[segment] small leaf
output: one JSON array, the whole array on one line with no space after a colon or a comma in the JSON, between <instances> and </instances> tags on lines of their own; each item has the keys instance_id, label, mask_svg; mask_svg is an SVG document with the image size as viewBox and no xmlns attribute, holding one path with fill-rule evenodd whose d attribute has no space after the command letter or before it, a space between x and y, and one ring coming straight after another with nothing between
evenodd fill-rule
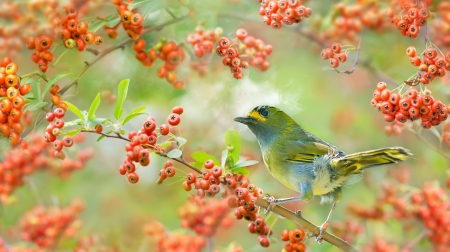
<instances>
[{"instance_id":1,"label":"small leaf","mask_svg":"<svg viewBox=\"0 0 450 252\"><path fill-rule=\"evenodd\" d=\"M72 73L62 73L56 75L47 82L43 90L43 92L41 95L41 100L43 100L45 95L49 91L53 84L54 84L59 80L65 77L68 77L73 79L77 79L78 77L78 76Z\"/></svg>"},{"instance_id":2,"label":"small leaf","mask_svg":"<svg viewBox=\"0 0 450 252\"><path fill-rule=\"evenodd\" d=\"M89 109L88 116L88 120L92 120L95 119L95 113L99 106L101 101L100 93L99 92L91 104L90 108Z\"/></svg>"},{"instance_id":3,"label":"small leaf","mask_svg":"<svg viewBox=\"0 0 450 252\"><path fill-rule=\"evenodd\" d=\"M166 155L170 158L177 158L181 157L182 153L182 151L178 149L174 149L172 150Z\"/></svg>"},{"instance_id":4,"label":"small leaf","mask_svg":"<svg viewBox=\"0 0 450 252\"><path fill-rule=\"evenodd\" d=\"M236 168L228 170L234 174L239 174L248 175L249 173L248 169L244 167L239 167L241 168Z\"/></svg>"},{"instance_id":5,"label":"small leaf","mask_svg":"<svg viewBox=\"0 0 450 252\"><path fill-rule=\"evenodd\" d=\"M72 126L81 125L83 125L83 120L79 119L76 119L72 121L65 122L64 127L64 128Z\"/></svg>"},{"instance_id":6,"label":"small leaf","mask_svg":"<svg viewBox=\"0 0 450 252\"><path fill-rule=\"evenodd\" d=\"M120 15L119 15L115 16L115 17L108 20L107 22L107 26L111 28L118 24L121 20L121 19Z\"/></svg>"},{"instance_id":7,"label":"small leaf","mask_svg":"<svg viewBox=\"0 0 450 252\"><path fill-rule=\"evenodd\" d=\"M192 154L192 158L195 160L197 164L201 164L202 167L204 163L204 162L210 159L213 160L215 165L219 165L220 163L215 157L204 152L196 152Z\"/></svg>"},{"instance_id":8,"label":"small leaf","mask_svg":"<svg viewBox=\"0 0 450 252\"><path fill-rule=\"evenodd\" d=\"M115 108L114 115L117 121L118 120L119 120L121 115L123 112L122 105L126 98L130 79L126 79L121 81L118 87L118 94Z\"/></svg>"},{"instance_id":9,"label":"small leaf","mask_svg":"<svg viewBox=\"0 0 450 252\"><path fill-rule=\"evenodd\" d=\"M166 142L165 142L161 144L159 144L160 149L161 148L165 148L170 146L171 144L172 143L168 141Z\"/></svg>"},{"instance_id":10,"label":"small leaf","mask_svg":"<svg viewBox=\"0 0 450 252\"><path fill-rule=\"evenodd\" d=\"M228 155L226 158L226 159L225 163L228 168L233 167L234 167L235 163L233 158L232 155Z\"/></svg>"},{"instance_id":11,"label":"small leaf","mask_svg":"<svg viewBox=\"0 0 450 252\"><path fill-rule=\"evenodd\" d=\"M183 138L179 137L176 137L178 146L179 148L185 144L186 144L187 140Z\"/></svg>"},{"instance_id":12,"label":"small leaf","mask_svg":"<svg viewBox=\"0 0 450 252\"><path fill-rule=\"evenodd\" d=\"M145 113L139 113L147 108L145 107L147 106L144 106L137 108L127 114L121 123L123 125L124 125L129 121L135 117L139 116L140 115L147 114Z\"/></svg>"},{"instance_id":13,"label":"small leaf","mask_svg":"<svg viewBox=\"0 0 450 252\"><path fill-rule=\"evenodd\" d=\"M228 149L229 155L231 155L231 156L233 160L233 164L237 162L239 160L241 148L240 137L239 132L236 130L227 130L224 136L224 140L226 147L232 147Z\"/></svg>"},{"instance_id":14,"label":"small leaf","mask_svg":"<svg viewBox=\"0 0 450 252\"><path fill-rule=\"evenodd\" d=\"M227 156L228 158L228 150L224 150L222 153L221 162L221 167L225 167L226 161Z\"/></svg>"},{"instance_id":15,"label":"small leaf","mask_svg":"<svg viewBox=\"0 0 450 252\"><path fill-rule=\"evenodd\" d=\"M104 25L105 21L106 20L96 20L95 22L89 25L89 27L88 31L94 33L100 28Z\"/></svg>"},{"instance_id":16,"label":"small leaf","mask_svg":"<svg viewBox=\"0 0 450 252\"><path fill-rule=\"evenodd\" d=\"M102 140L104 137L105 139L105 135L102 135L98 137L96 141L98 142Z\"/></svg>"},{"instance_id":17,"label":"small leaf","mask_svg":"<svg viewBox=\"0 0 450 252\"><path fill-rule=\"evenodd\" d=\"M78 134L81 130L82 129L75 129L64 133L65 136L68 136L73 137Z\"/></svg>"},{"instance_id":18,"label":"small leaf","mask_svg":"<svg viewBox=\"0 0 450 252\"><path fill-rule=\"evenodd\" d=\"M83 114L76 106L69 102L65 101L64 101L67 105L69 110L77 116L83 121L85 121L85 118Z\"/></svg>"},{"instance_id":19,"label":"small leaf","mask_svg":"<svg viewBox=\"0 0 450 252\"><path fill-rule=\"evenodd\" d=\"M254 165L259 163L259 161L255 160L247 160L245 161L241 161L235 164L233 168L236 167L246 167Z\"/></svg>"},{"instance_id":20,"label":"small leaf","mask_svg":"<svg viewBox=\"0 0 450 252\"><path fill-rule=\"evenodd\" d=\"M105 124L105 120L106 121L110 119L102 118L98 118L91 120L87 120L85 123L86 126L90 128L95 128L96 125L101 124Z\"/></svg>"},{"instance_id":21,"label":"small leaf","mask_svg":"<svg viewBox=\"0 0 450 252\"><path fill-rule=\"evenodd\" d=\"M47 105L49 103L47 102L42 102L38 100L34 100L33 102L29 103L26 107L27 110L30 111L34 111L39 109Z\"/></svg>"}]
</instances>

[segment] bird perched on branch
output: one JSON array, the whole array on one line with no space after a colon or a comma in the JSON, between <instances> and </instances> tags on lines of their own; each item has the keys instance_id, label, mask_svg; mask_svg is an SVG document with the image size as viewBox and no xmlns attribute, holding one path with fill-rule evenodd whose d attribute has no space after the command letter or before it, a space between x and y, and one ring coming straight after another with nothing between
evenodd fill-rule
<instances>
[{"instance_id":1,"label":"bird perched on branch","mask_svg":"<svg viewBox=\"0 0 450 252\"><path fill-rule=\"evenodd\" d=\"M347 154L335 146L326 142L309 132L305 130L284 112L277 108L268 106L257 106L243 117L237 117L233 119L248 126L259 142L265 165L273 176L285 186L301 194L297 197L277 199L269 196L269 201L273 204L299 200L309 201L314 195L321 196L321 203L334 203L326 220L320 228L320 235L316 238L320 243L324 231L335 207L342 197L342 186L353 183L360 179L364 170L371 167L395 163L405 160L412 155L410 151L402 147L391 147L372 150L351 154Z\"/></svg>"}]
</instances>

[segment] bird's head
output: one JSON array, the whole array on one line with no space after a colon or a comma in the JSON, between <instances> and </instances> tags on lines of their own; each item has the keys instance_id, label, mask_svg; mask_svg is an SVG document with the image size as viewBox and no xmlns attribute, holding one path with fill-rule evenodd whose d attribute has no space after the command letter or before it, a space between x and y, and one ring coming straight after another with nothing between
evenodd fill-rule
<instances>
[{"instance_id":1,"label":"bird's head","mask_svg":"<svg viewBox=\"0 0 450 252\"><path fill-rule=\"evenodd\" d=\"M233 119L240 123L247 125L249 129L253 132L258 139L275 137L280 134L292 125L296 125L295 121L291 118L285 113L279 109L274 107L268 106L257 106L242 117L237 117Z\"/></svg>"}]
</instances>

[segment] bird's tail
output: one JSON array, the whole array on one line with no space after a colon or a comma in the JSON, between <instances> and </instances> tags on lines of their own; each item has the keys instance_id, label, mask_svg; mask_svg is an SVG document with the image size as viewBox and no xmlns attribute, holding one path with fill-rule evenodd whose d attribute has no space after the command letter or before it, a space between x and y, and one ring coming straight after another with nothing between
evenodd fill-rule
<instances>
[{"instance_id":1,"label":"bird's tail","mask_svg":"<svg viewBox=\"0 0 450 252\"><path fill-rule=\"evenodd\" d=\"M356 153L337 158L331 159L331 164L335 169L338 174L348 175L357 173L366 168L387 164L395 163L406 160L406 159L413 154L408 150L402 147L387 147L389 148L384 148Z\"/></svg>"}]
</instances>

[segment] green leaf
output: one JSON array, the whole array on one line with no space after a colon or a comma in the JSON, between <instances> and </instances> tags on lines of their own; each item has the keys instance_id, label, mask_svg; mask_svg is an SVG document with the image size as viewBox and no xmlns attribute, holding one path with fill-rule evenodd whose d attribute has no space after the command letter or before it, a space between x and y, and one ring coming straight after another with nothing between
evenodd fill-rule
<instances>
[{"instance_id":1,"label":"green leaf","mask_svg":"<svg viewBox=\"0 0 450 252\"><path fill-rule=\"evenodd\" d=\"M147 113L135 113L131 114L128 114L123 120L121 124L124 125L132 119L138 116L143 115L147 115Z\"/></svg>"},{"instance_id":2,"label":"green leaf","mask_svg":"<svg viewBox=\"0 0 450 252\"><path fill-rule=\"evenodd\" d=\"M26 81L22 81L23 85L24 84L28 83L31 87L31 92L24 96L27 98L31 98L40 99L41 93L40 83L40 79L32 79L34 80Z\"/></svg>"},{"instance_id":3,"label":"green leaf","mask_svg":"<svg viewBox=\"0 0 450 252\"><path fill-rule=\"evenodd\" d=\"M105 21L106 20L96 20L95 22L89 25L89 27L88 31L94 33L100 28L104 25Z\"/></svg>"},{"instance_id":4,"label":"green leaf","mask_svg":"<svg viewBox=\"0 0 450 252\"><path fill-rule=\"evenodd\" d=\"M165 148L170 146L171 144L171 142L167 142L169 141L165 142L159 145L161 149L162 148Z\"/></svg>"},{"instance_id":5,"label":"green leaf","mask_svg":"<svg viewBox=\"0 0 450 252\"><path fill-rule=\"evenodd\" d=\"M121 124L124 125L129 121L134 118L141 115L146 114L148 113L142 113L140 112L146 109L146 106L142 106L142 107L137 108L132 111L128 113L122 121Z\"/></svg>"},{"instance_id":6,"label":"green leaf","mask_svg":"<svg viewBox=\"0 0 450 252\"><path fill-rule=\"evenodd\" d=\"M228 155L230 155L233 160L233 165L239 160L241 148L240 136L238 131L236 130L227 130L225 133L224 137L224 141L228 151Z\"/></svg>"},{"instance_id":7,"label":"green leaf","mask_svg":"<svg viewBox=\"0 0 450 252\"><path fill-rule=\"evenodd\" d=\"M67 122L65 122L64 127L67 127L79 125L83 125L83 120L79 119L75 119L75 120Z\"/></svg>"},{"instance_id":8,"label":"green leaf","mask_svg":"<svg viewBox=\"0 0 450 252\"><path fill-rule=\"evenodd\" d=\"M226 163L226 159L228 156L228 152L229 151L225 150L222 152L221 163L221 167L225 167Z\"/></svg>"},{"instance_id":9,"label":"green leaf","mask_svg":"<svg viewBox=\"0 0 450 252\"><path fill-rule=\"evenodd\" d=\"M126 98L129 84L130 80L128 79L126 79L121 81L118 87L118 94L115 108L114 115L117 121L118 120L119 120L123 112L122 105Z\"/></svg>"},{"instance_id":10,"label":"green leaf","mask_svg":"<svg viewBox=\"0 0 450 252\"><path fill-rule=\"evenodd\" d=\"M30 111L35 111L47 105L49 103L47 102L42 102L38 100L34 100L33 102L29 103L26 107L27 110Z\"/></svg>"},{"instance_id":11,"label":"green leaf","mask_svg":"<svg viewBox=\"0 0 450 252\"><path fill-rule=\"evenodd\" d=\"M142 14L144 17L150 13L160 9L163 7L163 0L144 0L140 1L134 1L129 8L130 10L134 8L139 5L146 4L141 7L139 12L142 13Z\"/></svg>"},{"instance_id":12,"label":"green leaf","mask_svg":"<svg viewBox=\"0 0 450 252\"><path fill-rule=\"evenodd\" d=\"M78 134L81 130L82 129L75 129L64 133L65 136L68 136L73 137Z\"/></svg>"},{"instance_id":13,"label":"green leaf","mask_svg":"<svg viewBox=\"0 0 450 252\"><path fill-rule=\"evenodd\" d=\"M196 152L192 154L192 158L196 161L196 167L202 167L205 161L209 160L209 159L213 160L215 165L219 165L220 163L215 157L204 152Z\"/></svg>"},{"instance_id":14,"label":"green leaf","mask_svg":"<svg viewBox=\"0 0 450 252\"><path fill-rule=\"evenodd\" d=\"M98 142L102 140L104 137L105 139L105 135L100 135L97 139L96 141Z\"/></svg>"},{"instance_id":15,"label":"green leaf","mask_svg":"<svg viewBox=\"0 0 450 252\"><path fill-rule=\"evenodd\" d=\"M121 19L120 15L119 15L115 16L115 17L108 20L107 22L107 26L111 28L118 24L121 20Z\"/></svg>"},{"instance_id":16,"label":"green leaf","mask_svg":"<svg viewBox=\"0 0 450 252\"><path fill-rule=\"evenodd\" d=\"M239 174L248 175L249 173L248 169L244 167L239 167L241 168L236 168L228 170L234 174Z\"/></svg>"},{"instance_id":17,"label":"green leaf","mask_svg":"<svg viewBox=\"0 0 450 252\"><path fill-rule=\"evenodd\" d=\"M85 121L85 117L81 111L76 106L69 102L65 101L64 101L67 105L69 110L77 116L83 121Z\"/></svg>"},{"instance_id":18,"label":"green leaf","mask_svg":"<svg viewBox=\"0 0 450 252\"><path fill-rule=\"evenodd\" d=\"M182 153L182 151L178 149L174 149L172 150L166 155L170 158L177 158L181 157Z\"/></svg>"},{"instance_id":19,"label":"green leaf","mask_svg":"<svg viewBox=\"0 0 450 252\"><path fill-rule=\"evenodd\" d=\"M230 169L241 167L246 167L254 165L259 163L259 161L255 160L247 160L245 161L241 161L237 163L231 168Z\"/></svg>"},{"instance_id":20,"label":"green leaf","mask_svg":"<svg viewBox=\"0 0 450 252\"><path fill-rule=\"evenodd\" d=\"M176 137L177 141L178 147L179 148L185 144L186 144L187 140L184 138L180 137Z\"/></svg>"},{"instance_id":21,"label":"green leaf","mask_svg":"<svg viewBox=\"0 0 450 252\"><path fill-rule=\"evenodd\" d=\"M229 169L230 167L234 167L235 163L233 157L230 155L229 155L226 157L225 164L228 168Z\"/></svg>"},{"instance_id":22,"label":"green leaf","mask_svg":"<svg viewBox=\"0 0 450 252\"><path fill-rule=\"evenodd\" d=\"M62 73L56 75L47 82L42 92L43 92L41 95L41 100L43 100L46 93L49 91L53 84L54 84L59 80L65 77L68 77L73 79L77 79L78 77L78 76L72 73Z\"/></svg>"},{"instance_id":23,"label":"green leaf","mask_svg":"<svg viewBox=\"0 0 450 252\"><path fill-rule=\"evenodd\" d=\"M101 101L100 93L99 92L91 104L90 108L89 109L88 116L88 120L92 120L95 119L95 113L99 106Z\"/></svg>"}]
</instances>

